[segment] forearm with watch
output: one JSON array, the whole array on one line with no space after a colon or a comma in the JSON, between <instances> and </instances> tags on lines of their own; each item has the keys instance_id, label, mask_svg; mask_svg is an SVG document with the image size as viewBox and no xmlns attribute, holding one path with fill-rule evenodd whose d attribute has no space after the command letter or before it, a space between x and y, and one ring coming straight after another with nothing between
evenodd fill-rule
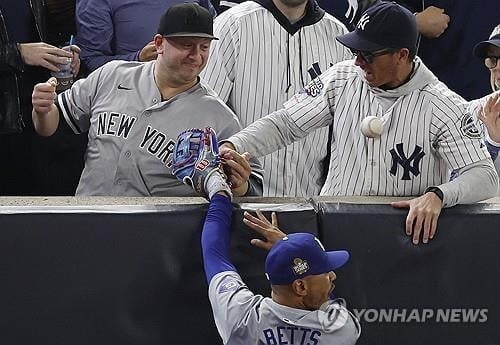
<instances>
[{"instance_id":1,"label":"forearm with watch","mask_svg":"<svg viewBox=\"0 0 500 345\"><path fill-rule=\"evenodd\" d=\"M487 159L470 164L458 170L458 177L451 181L437 186L431 186L425 192L434 192L439 198L441 190L442 194L443 207L450 207L459 204L466 204L473 203L490 198L496 195L499 185L499 180L491 159Z\"/></svg>"}]
</instances>

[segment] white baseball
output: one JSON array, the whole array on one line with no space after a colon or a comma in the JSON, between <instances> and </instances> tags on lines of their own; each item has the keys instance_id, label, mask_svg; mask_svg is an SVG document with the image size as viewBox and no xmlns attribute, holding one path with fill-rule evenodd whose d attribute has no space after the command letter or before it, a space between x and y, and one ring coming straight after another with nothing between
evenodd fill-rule
<instances>
[{"instance_id":1,"label":"white baseball","mask_svg":"<svg viewBox=\"0 0 500 345\"><path fill-rule=\"evenodd\" d=\"M360 129L363 134L367 137L371 138L375 138L380 137L383 131L383 124L381 120L377 117L375 116L367 116L362 120Z\"/></svg>"}]
</instances>

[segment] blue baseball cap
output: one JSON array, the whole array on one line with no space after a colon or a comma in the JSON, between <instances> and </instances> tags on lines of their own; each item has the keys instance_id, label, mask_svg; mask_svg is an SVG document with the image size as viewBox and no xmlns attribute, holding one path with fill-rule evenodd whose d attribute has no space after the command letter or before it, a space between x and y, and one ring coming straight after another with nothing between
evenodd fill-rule
<instances>
[{"instance_id":1,"label":"blue baseball cap","mask_svg":"<svg viewBox=\"0 0 500 345\"><path fill-rule=\"evenodd\" d=\"M265 269L267 278L272 285L289 285L295 280L311 275L316 275L326 273L334 270L344 265L349 260L349 253L344 250L326 252L324 247L318 239L313 235L309 233L294 233L286 236L275 244L268 253L265 264Z\"/></svg>"},{"instance_id":2,"label":"blue baseball cap","mask_svg":"<svg viewBox=\"0 0 500 345\"><path fill-rule=\"evenodd\" d=\"M413 52L417 50L418 33L416 21L415 17L408 9L393 2L380 1L369 8L364 12L358 22L354 31L335 37L342 44L353 50L371 52L387 49L406 48Z\"/></svg>"}]
</instances>

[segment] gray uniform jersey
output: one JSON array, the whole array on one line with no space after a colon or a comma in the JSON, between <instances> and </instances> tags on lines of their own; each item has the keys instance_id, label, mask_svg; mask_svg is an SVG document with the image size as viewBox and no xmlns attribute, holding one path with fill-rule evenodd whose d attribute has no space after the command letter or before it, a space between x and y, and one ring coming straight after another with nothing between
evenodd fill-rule
<instances>
[{"instance_id":1,"label":"gray uniform jersey","mask_svg":"<svg viewBox=\"0 0 500 345\"><path fill-rule=\"evenodd\" d=\"M281 13L275 14L254 1L247 1L226 11L216 18L214 25L214 33L221 40L212 42L209 61L201 76L235 112L244 127L282 107L285 101L333 64L353 57L350 51L335 40L336 36L348 32L337 19L326 13L313 24L308 23L292 34L278 21L274 15L283 17ZM322 186L322 167L320 163L327 154L328 127L314 129L310 135L261 159L264 170L264 196L307 196L318 195Z\"/></svg>"},{"instance_id":2,"label":"gray uniform jersey","mask_svg":"<svg viewBox=\"0 0 500 345\"><path fill-rule=\"evenodd\" d=\"M253 294L246 286L237 272L221 272L213 277L209 286L209 298L212 306L215 322L224 344L237 345L276 345L280 344L297 345L351 345L355 344L360 334L360 326L358 321L345 307L342 303L327 303L320 310L312 311L297 309L281 305L268 298Z\"/></svg>"},{"instance_id":3,"label":"gray uniform jersey","mask_svg":"<svg viewBox=\"0 0 500 345\"><path fill-rule=\"evenodd\" d=\"M190 128L201 128L207 126L214 128L219 138L224 139L238 131L241 127L233 112L217 98L214 92L202 81L190 89L164 102L154 80L154 62L147 63L115 61L105 65L91 74L85 79L77 81L72 88L58 96L57 102L61 115L76 134L88 131L88 144L85 165L77 190L76 195L177 196L195 195L193 190L179 182L171 173L171 161L173 149L179 133ZM257 174L260 168L254 160L253 167Z\"/></svg>"},{"instance_id":4,"label":"gray uniform jersey","mask_svg":"<svg viewBox=\"0 0 500 345\"><path fill-rule=\"evenodd\" d=\"M412 196L421 195L428 186L436 186L448 182L451 170L456 170L475 162L489 159L489 155L482 140L480 131L475 127L466 101L451 91L433 75L417 57L414 72L409 81L396 89L387 91L367 86L362 69L354 65L354 60L338 63L309 84L304 91L295 95L285 104L284 109L260 120L229 139L237 148L258 156L267 154L291 142L299 139L317 128L333 123L333 138L331 150L330 169L321 195L357 195ZM377 138L367 138L360 131L360 123L368 115L377 116L384 124L383 134Z\"/></svg>"}]
</instances>

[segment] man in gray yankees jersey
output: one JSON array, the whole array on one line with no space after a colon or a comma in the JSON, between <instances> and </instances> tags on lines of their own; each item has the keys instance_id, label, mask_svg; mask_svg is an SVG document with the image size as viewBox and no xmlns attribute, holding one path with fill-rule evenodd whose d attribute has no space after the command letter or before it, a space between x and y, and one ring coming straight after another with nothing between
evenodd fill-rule
<instances>
[{"instance_id":1,"label":"man in gray yankees jersey","mask_svg":"<svg viewBox=\"0 0 500 345\"><path fill-rule=\"evenodd\" d=\"M413 243L426 242L434 237L441 208L461 203L470 203L492 197L498 188L498 176L468 108L467 102L451 91L433 75L415 54L417 41L417 30L414 15L395 3L381 2L365 11L354 31L336 38L356 53L356 59L339 63L333 66L285 103L284 108L265 117L228 139L236 150L260 157L301 138L317 128L333 124L333 135L329 173L321 195L352 195L419 196L411 200L392 203L394 207L410 208L406 221L406 233L412 237ZM450 170L459 170L460 177L450 181Z\"/></svg>"},{"instance_id":2,"label":"man in gray yankees jersey","mask_svg":"<svg viewBox=\"0 0 500 345\"><path fill-rule=\"evenodd\" d=\"M212 44L207 67L200 75L235 112L243 126L247 126L263 116L282 107L285 101L333 64L353 57L350 51L333 39L337 36L348 32L342 23L319 7L316 0L256 0L244 2L226 11L214 20L214 32L221 39ZM318 195L324 181L323 161L328 154L328 127L316 129L313 133L302 139L261 158L264 170L264 196L307 196Z\"/></svg>"},{"instance_id":3,"label":"man in gray yankees jersey","mask_svg":"<svg viewBox=\"0 0 500 345\"><path fill-rule=\"evenodd\" d=\"M36 84L33 95L33 118L36 130L43 135L51 135L57 129L61 113L68 126L76 133L82 133L88 130L89 142L86 154L86 162L76 194L84 195L175 196L194 195L191 189L178 181L171 173L171 157L178 134L188 128L212 126L220 138L226 138L240 129L240 125L234 114L197 75L204 68L213 36L212 17L207 10L194 3L171 6L161 19L155 41L158 57L155 61L149 63L114 61L93 72L88 78L76 82L70 90L59 95L55 105L53 100L55 96L53 84L48 83ZM241 155L225 152L233 158L227 160L227 164L238 177L233 179L234 194L261 194L261 179L257 160L251 164L256 168L248 183L251 167Z\"/></svg>"},{"instance_id":4,"label":"man in gray yankees jersey","mask_svg":"<svg viewBox=\"0 0 500 345\"><path fill-rule=\"evenodd\" d=\"M326 252L322 244L314 235L307 233L298 233L286 235L279 230L274 216L272 224L262 215L258 213L258 218L245 213L245 223L264 236L267 242L252 240L253 244L270 250L265 261L265 271L272 288L271 298L254 294L245 284L232 263L229 254L232 206L227 194L219 193L212 198L203 228L201 241L205 273L209 286L209 296L216 325L224 344L237 345L330 345L335 344L354 345L360 334L360 326L358 321L346 308L342 300L329 300L335 285L336 276L333 271L346 263L349 257L348 252L343 250Z\"/></svg>"}]
</instances>

